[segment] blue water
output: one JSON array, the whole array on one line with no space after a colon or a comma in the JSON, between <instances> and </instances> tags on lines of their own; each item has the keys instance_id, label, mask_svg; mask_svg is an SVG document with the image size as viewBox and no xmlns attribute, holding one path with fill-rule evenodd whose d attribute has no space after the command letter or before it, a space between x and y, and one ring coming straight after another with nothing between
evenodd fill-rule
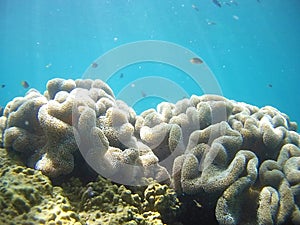
<instances>
[{"instance_id":1,"label":"blue water","mask_svg":"<svg viewBox=\"0 0 300 225\"><path fill-rule=\"evenodd\" d=\"M300 75L300 0L259 0L236 0L236 4L227 5L226 1L222 2L222 7L218 7L209 0L178 1L152 0L116 0L112 1L92 0L87 1L71 0L33 0L29 1L9 0L0 0L0 83L5 85L0 91L0 105L4 106L8 101L17 96L23 96L27 90L22 87L20 83L24 79L33 87L43 92L48 79L58 77L75 79L82 78L86 70L96 59L110 50L124 44L144 40L161 40L171 42L189 49L201 57L211 70L218 82L225 97L259 106L270 105L289 115L292 120L300 123ZM203 94L203 90L198 89L188 78L183 78L182 72L168 65L141 63L141 65L132 65L117 72L108 82L117 94L134 78L153 75L162 76L177 82L190 94ZM154 106L158 102L162 100L157 97L137 103L139 110ZM147 93L140 89L139 94L145 97Z\"/></svg>"}]
</instances>

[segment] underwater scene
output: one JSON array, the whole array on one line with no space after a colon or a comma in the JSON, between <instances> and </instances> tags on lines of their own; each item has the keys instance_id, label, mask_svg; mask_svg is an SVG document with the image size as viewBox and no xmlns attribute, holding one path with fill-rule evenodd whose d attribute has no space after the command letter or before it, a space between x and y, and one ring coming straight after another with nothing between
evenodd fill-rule
<instances>
[{"instance_id":1,"label":"underwater scene","mask_svg":"<svg viewBox=\"0 0 300 225\"><path fill-rule=\"evenodd\" d=\"M300 225L300 135L298 125L300 121L300 0L131 0L32 0L28 1L0 0L0 225L205 225Z\"/></svg>"}]
</instances>

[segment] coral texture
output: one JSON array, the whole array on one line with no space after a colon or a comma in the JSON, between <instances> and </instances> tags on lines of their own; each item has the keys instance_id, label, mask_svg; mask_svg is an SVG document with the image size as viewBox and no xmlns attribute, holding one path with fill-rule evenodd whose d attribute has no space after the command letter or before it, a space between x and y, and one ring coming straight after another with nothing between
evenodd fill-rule
<instances>
[{"instance_id":1,"label":"coral texture","mask_svg":"<svg viewBox=\"0 0 300 225\"><path fill-rule=\"evenodd\" d=\"M116 100L110 87L100 80L71 80L55 79L48 82L46 91L43 95L33 90L29 91L25 97L16 98L5 107L3 115L0 119L0 140L6 148L19 153L27 164L51 177L58 177L71 173L77 165L81 154L86 163L95 171L107 178L126 185L140 185L144 177L153 179L171 185L178 194L196 195L198 199L205 196L213 199L216 219L219 224L283 224L287 222L299 223L300 219L300 181L299 177L300 151L300 136L297 132L297 124L291 121L287 115L270 106L260 108L214 95L194 96L179 101L175 104L165 102L158 105L156 109L149 109L138 115L122 101ZM208 206L204 203L203 208Z\"/></svg>"},{"instance_id":2,"label":"coral texture","mask_svg":"<svg viewBox=\"0 0 300 225\"><path fill-rule=\"evenodd\" d=\"M17 225L30 224L44 224L55 225L59 224L74 225L78 225L83 224L79 217L75 212L71 210L71 206L67 198L62 195L62 189L59 187L53 187L49 178L44 175L39 171L27 167L21 164L19 160L15 160L10 157L4 149L0 149L0 199L0 224L13 224Z\"/></svg>"},{"instance_id":3,"label":"coral texture","mask_svg":"<svg viewBox=\"0 0 300 225\"><path fill-rule=\"evenodd\" d=\"M89 225L98 224L143 224L147 225L154 224L161 225L174 222L174 220L179 211L179 202L173 189L171 189L166 185L162 185L152 180L146 181L147 186L141 187L135 187L133 191L122 185L113 184L109 181L99 176L95 182L91 182L84 186L82 184L78 179L72 179L70 182L63 185L66 194L82 219L89 221Z\"/></svg>"},{"instance_id":4,"label":"coral texture","mask_svg":"<svg viewBox=\"0 0 300 225\"><path fill-rule=\"evenodd\" d=\"M0 224L13 224L18 225L29 224L70 225L103 224L112 225L125 224L162 225L166 222L173 222L179 210L179 203L175 191L166 185L162 185L153 181L147 181L148 186L135 188L135 190L131 190L122 185L118 186L99 176L97 181L83 185L78 178L73 178L67 181L61 186L53 186L49 178L40 172L25 166L18 160L12 159L4 149L0 149L0 173L1 177L0 182Z\"/></svg>"}]
</instances>

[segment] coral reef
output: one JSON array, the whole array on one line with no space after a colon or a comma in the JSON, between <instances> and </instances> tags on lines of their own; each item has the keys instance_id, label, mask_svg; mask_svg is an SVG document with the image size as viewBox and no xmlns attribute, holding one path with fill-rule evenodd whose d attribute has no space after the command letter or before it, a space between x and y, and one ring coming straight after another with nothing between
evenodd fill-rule
<instances>
[{"instance_id":1,"label":"coral reef","mask_svg":"<svg viewBox=\"0 0 300 225\"><path fill-rule=\"evenodd\" d=\"M175 104L165 102L158 105L156 109L149 109L138 115L125 103L116 99L110 87L101 80L74 80L53 79L48 82L46 91L43 95L32 89L23 97L19 97L7 104L0 119L0 143L12 153L17 153L27 165L40 171L51 178L57 178L71 173L84 162L101 175L115 182L134 186L143 184L144 178L150 178L173 187L179 195L194 196L198 199L210 199L210 203L204 202L200 208L215 210L215 218L219 224L284 224L289 223L300 224L300 171L300 136L297 132L297 124L291 121L287 115L270 106L260 108L214 95L193 96L179 101ZM146 194L133 197L127 190L129 196L121 208L116 204L113 208L113 212L128 210L132 216L150 210L149 218L160 219L173 212L154 211L161 207L157 202L168 202L163 198L150 197ZM78 207L84 211L96 207L93 202L98 197L105 198L95 182L84 188L84 203ZM112 195L125 195L120 187L110 190ZM154 185L149 184L147 193L159 192ZM99 214L81 214L80 218L90 215L97 221ZM109 215L109 210L99 215ZM134 224L139 222L131 217ZM112 196L108 201L115 202ZM146 219L144 213L140 220ZM127 213L123 218L129 218ZM95 197L92 193L98 193ZM116 220L116 223L124 221Z\"/></svg>"},{"instance_id":2,"label":"coral reef","mask_svg":"<svg viewBox=\"0 0 300 225\"><path fill-rule=\"evenodd\" d=\"M71 206L67 198L62 195L62 189L59 187L53 187L49 178L44 175L39 171L24 166L19 160L11 158L4 149L0 149L0 199L0 224L12 224L16 225L31 224L42 224L57 225L55 224L78 225L83 224L77 214L71 210Z\"/></svg>"},{"instance_id":3,"label":"coral reef","mask_svg":"<svg viewBox=\"0 0 300 225\"><path fill-rule=\"evenodd\" d=\"M0 172L1 176L0 183L0 224L44 224L55 225L59 224L63 225L110 224L141 224L148 225L153 224L162 225L166 222L173 222L179 210L179 203L174 190L170 189L167 185L162 185L153 181L148 181L149 186L135 188L135 190L131 190L122 185L113 184L109 181L99 176L97 181L83 185L81 181L77 178L72 178L66 182L61 187L53 186L48 177L44 175L39 171L26 167L18 160L12 158L4 149L0 149Z\"/></svg>"},{"instance_id":4,"label":"coral reef","mask_svg":"<svg viewBox=\"0 0 300 225\"><path fill-rule=\"evenodd\" d=\"M73 172L75 160L81 153L92 167L99 173L117 181L122 175L135 174L131 177L121 178L131 184L138 183L142 177L149 176L162 180L171 179L165 168L158 165L158 159L150 148L134 137L135 112L123 102L115 99L110 87L100 80L74 80L52 79L47 84L47 91L42 95L32 88L24 97L16 98L5 106L4 114L0 119L1 139L5 148L10 149L23 154L23 159L30 166L53 178Z\"/></svg>"},{"instance_id":5,"label":"coral reef","mask_svg":"<svg viewBox=\"0 0 300 225\"><path fill-rule=\"evenodd\" d=\"M179 211L179 203L174 190L169 188L167 185L162 185L152 180L144 181L147 186L141 187L136 187L131 190L122 185L113 184L109 181L99 176L96 181L88 183L87 185L83 186L79 179L72 179L70 182L63 185L64 191L72 203L74 208L83 219L91 224L157 224L172 223Z\"/></svg>"}]
</instances>

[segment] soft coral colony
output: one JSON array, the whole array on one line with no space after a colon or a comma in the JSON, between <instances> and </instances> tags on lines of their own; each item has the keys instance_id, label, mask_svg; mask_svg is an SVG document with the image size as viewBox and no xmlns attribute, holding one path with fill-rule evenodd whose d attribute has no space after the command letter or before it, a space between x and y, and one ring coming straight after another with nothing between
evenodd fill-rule
<instances>
[{"instance_id":1,"label":"soft coral colony","mask_svg":"<svg viewBox=\"0 0 300 225\"><path fill-rule=\"evenodd\" d=\"M289 221L300 225L300 147L300 137L297 131L297 124L291 121L287 115L270 106L260 108L214 95L195 96L179 101L175 104L165 102L158 105L157 110L149 109L138 115L125 103L116 99L110 87L101 80L75 80L53 79L48 82L46 92L42 94L32 88L24 97L16 98L7 104L0 120L0 141L8 151L19 155L27 166L40 171L52 179L70 174L82 163L81 153L83 148L85 162L92 166L94 170L101 171L101 175L115 181L122 179L128 185L139 184L145 178L152 178L174 189L178 195L182 193L210 199L210 204L202 206L215 210L215 217L219 224L283 224Z\"/></svg>"}]
</instances>

